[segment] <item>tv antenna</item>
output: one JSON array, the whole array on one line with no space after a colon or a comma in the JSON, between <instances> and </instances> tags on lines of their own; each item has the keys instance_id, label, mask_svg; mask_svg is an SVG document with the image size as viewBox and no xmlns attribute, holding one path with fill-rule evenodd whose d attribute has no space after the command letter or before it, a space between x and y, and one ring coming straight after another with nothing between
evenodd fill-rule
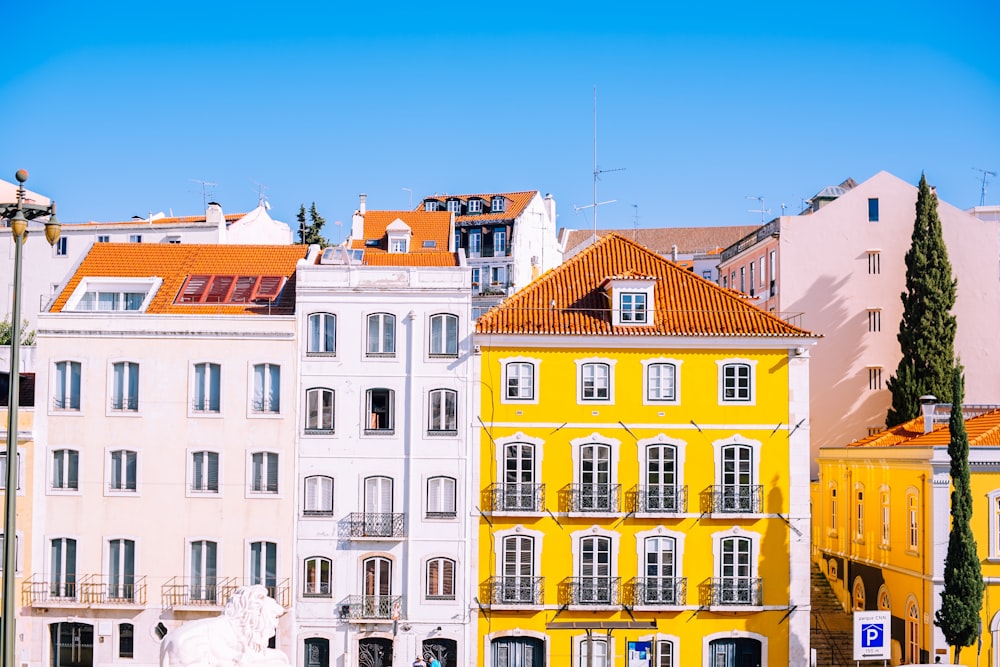
<instances>
[{"instance_id":1,"label":"tv antenna","mask_svg":"<svg viewBox=\"0 0 1000 667\"><path fill-rule=\"evenodd\" d=\"M404 187L400 188L409 193L409 209L412 209L412 196L413 192L412 188Z\"/></svg>"},{"instance_id":2,"label":"tv antenna","mask_svg":"<svg viewBox=\"0 0 1000 667\"><path fill-rule=\"evenodd\" d=\"M209 194L209 188L217 187L217 183L191 178L190 181L200 184L202 188L203 200L203 209L207 209L207 200L210 194L214 198L214 190Z\"/></svg>"},{"instance_id":3,"label":"tv antenna","mask_svg":"<svg viewBox=\"0 0 1000 667\"><path fill-rule=\"evenodd\" d=\"M973 167L973 170L980 172L982 175L980 206L985 206L986 195L987 191L987 186L989 182L988 177L990 176L997 177L997 172Z\"/></svg>"},{"instance_id":4,"label":"tv antenna","mask_svg":"<svg viewBox=\"0 0 1000 667\"><path fill-rule=\"evenodd\" d=\"M634 218L633 222L634 226L634 241L638 244L639 228L639 224L638 205L633 203L634 213Z\"/></svg>"},{"instance_id":5,"label":"tv antenna","mask_svg":"<svg viewBox=\"0 0 1000 667\"><path fill-rule=\"evenodd\" d=\"M593 199L591 204L580 206L573 206L576 212L589 208L594 208L593 217L594 233L593 238L596 242L597 236L597 214L599 206L617 202L617 200L609 200L601 202L597 202L597 185L600 174L620 171L624 171L626 168L600 169L597 162L597 91L595 84L594 89L593 116L594 114L594 147L593 151L594 157L593 182Z\"/></svg>"},{"instance_id":6,"label":"tv antenna","mask_svg":"<svg viewBox=\"0 0 1000 667\"><path fill-rule=\"evenodd\" d=\"M745 198L759 201L760 209L748 209L747 213L748 212L753 213L761 213L761 224L763 225L765 222L765 215L769 214L771 213L770 209L766 209L764 206L764 196L749 196L749 195Z\"/></svg>"},{"instance_id":7,"label":"tv antenna","mask_svg":"<svg viewBox=\"0 0 1000 667\"><path fill-rule=\"evenodd\" d=\"M270 205L266 200L266 196L265 191L270 187L255 181L252 182L257 186L258 200L258 205L266 208L264 209L270 209Z\"/></svg>"}]
</instances>

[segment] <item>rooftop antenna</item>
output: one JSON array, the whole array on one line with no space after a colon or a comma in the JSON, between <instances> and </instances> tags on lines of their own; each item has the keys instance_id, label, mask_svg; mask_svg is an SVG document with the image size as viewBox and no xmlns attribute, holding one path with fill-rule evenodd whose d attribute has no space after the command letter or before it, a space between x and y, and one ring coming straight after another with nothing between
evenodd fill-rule
<instances>
[{"instance_id":1,"label":"rooftop antenna","mask_svg":"<svg viewBox=\"0 0 1000 667\"><path fill-rule=\"evenodd\" d=\"M980 172L982 175L982 180L980 206L985 206L988 181L988 176L996 177L997 173L993 171L973 167L973 170Z\"/></svg>"},{"instance_id":2,"label":"rooftop antenna","mask_svg":"<svg viewBox=\"0 0 1000 667\"><path fill-rule=\"evenodd\" d=\"M638 205L633 203L634 213L634 241L638 244L639 228L639 224Z\"/></svg>"},{"instance_id":3,"label":"rooftop antenna","mask_svg":"<svg viewBox=\"0 0 1000 667\"><path fill-rule=\"evenodd\" d=\"M263 206L269 210L270 206L266 201L266 197L265 192L269 187L258 182L254 181L258 191L258 205Z\"/></svg>"},{"instance_id":4,"label":"rooftop antenna","mask_svg":"<svg viewBox=\"0 0 1000 667\"><path fill-rule=\"evenodd\" d=\"M207 209L207 200L209 195L208 190L209 187L216 188L218 184L214 182L210 182L202 180L194 179L190 179L190 181L200 184L202 186L203 202L203 209ZM214 191L210 194L214 199Z\"/></svg>"},{"instance_id":5,"label":"rooftop antenna","mask_svg":"<svg viewBox=\"0 0 1000 667\"><path fill-rule=\"evenodd\" d=\"M574 210L577 212L587 208L594 208L593 222L594 228L593 240L596 241L597 237L598 222L597 219L598 206L616 202L618 200L609 200L601 202L597 202L597 185L600 174L618 171L624 171L626 168L600 169L597 162L597 91L595 84L594 89L594 152L593 187L593 199L592 204L581 206L574 206Z\"/></svg>"},{"instance_id":6,"label":"rooftop antenna","mask_svg":"<svg viewBox=\"0 0 1000 667\"><path fill-rule=\"evenodd\" d=\"M407 191L409 194L409 209L412 209L412 196L413 192L412 188L404 187L400 189L404 190L402 191Z\"/></svg>"},{"instance_id":7,"label":"rooftop antenna","mask_svg":"<svg viewBox=\"0 0 1000 667\"><path fill-rule=\"evenodd\" d=\"M748 212L761 214L761 224L763 225L765 222L765 215L770 214L770 209L764 208L764 200L763 196L749 196L749 195L745 198L759 201L760 209L748 209L747 213Z\"/></svg>"},{"instance_id":8,"label":"rooftop antenna","mask_svg":"<svg viewBox=\"0 0 1000 667\"><path fill-rule=\"evenodd\" d=\"M785 215L785 211L788 207L788 205L784 202L783 201L780 205L781 211L781 215L783 216Z\"/></svg>"}]
</instances>

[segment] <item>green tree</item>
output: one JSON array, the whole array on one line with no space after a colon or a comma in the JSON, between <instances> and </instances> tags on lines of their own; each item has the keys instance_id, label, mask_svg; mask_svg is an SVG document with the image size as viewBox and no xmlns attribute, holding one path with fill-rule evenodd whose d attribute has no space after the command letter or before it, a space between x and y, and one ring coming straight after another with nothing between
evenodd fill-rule
<instances>
[{"instance_id":1,"label":"green tree","mask_svg":"<svg viewBox=\"0 0 1000 667\"><path fill-rule=\"evenodd\" d=\"M952 389L953 403L949 424L950 433L949 452L952 487L951 500L951 528L944 572L944 588L941 594L941 608L935 613L935 624L940 627L948 644L954 648L954 663L958 663L962 647L974 645L978 637L980 612L983 600L984 586L975 538L970 525L973 509L968 458L969 446L961 405L964 398L964 378L961 365L952 370Z\"/></svg>"},{"instance_id":2,"label":"green tree","mask_svg":"<svg viewBox=\"0 0 1000 667\"><path fill-rule=\"evenodd\" d=\"M321 231L326 221L318 212L314 201L309 210L309 219L310 223L306 225L306 210L304 204L300 205L300 209L297 218L299 225L299 243L310 244L315 244L325 248L330 243L322 236Z\"/></svg>"},{"instance_id":3,"label":"green tree","mask_svg":"<svg viewBox=\"0 0 1000 667\"><path fill-rule=\"evenodd\" d=\"M13 340L14 328L11 322L11 315L8 313L0 323L0 346L9 346ZM20 344L28 346L34 345L35 341L35 331L29 329L29 321L24 318L20 331Z\"/></svg>"},{"instance_id":4,"label":"green tree","mask_svg":"<svg viewBox=\"0 0 1000 667\"><path fill-rule=\"evenodd\" d=\"M919 396L931 394L944 403L952 402L951 371L954 361L954 343L956 320L951 311L955 301L957 282L953 276L937 211L937 199L922 173L916 203L916 215L910 248L905 256L906 272L906 291L902 293L903 313L897 338L900 344L902 357L894 375L886 383L892 394L892 402L885 423L890 427L917 417L919 412Z\"/></svg>"}]
</instances>

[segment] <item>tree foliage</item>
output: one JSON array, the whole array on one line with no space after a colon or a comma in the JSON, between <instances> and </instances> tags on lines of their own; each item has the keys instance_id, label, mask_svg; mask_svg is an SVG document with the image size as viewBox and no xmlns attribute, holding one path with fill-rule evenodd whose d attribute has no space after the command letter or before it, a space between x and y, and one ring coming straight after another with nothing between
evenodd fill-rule
<instances>
[{"instance_id":1,"label":"tree foliage","mask_svg":"<svg viewBox=\"0 0 1000 667\"><path fill-rule=\"evenodd\" d=\"M894 375L886 383L892 394L892 404L885 423L890 427L917 417L919 413L919 396L934 395L943 403L952 402L951 370L954 363L954 344L956 320L951 311L956 298L957 282L953 276L937 211L937 199L922 173L916 203L916 215L910 247L905 257L906 271L906 291L902 293L903 313L897 338L900 344L902 357Z\"/></svg>"},{"instance_id":2,"label":"tree foliage","mask_svg":"<svg viewBox=\"0 0 1000 667\"><path fill-rule=\"evenodd\" d=\"M973 509L968 458L969 446L961 406L964 395L964 379L961 366L956 366L952 373L952 386L953 404L949 423L950 435L949 450L952 487L951 500L951 514L952 522L944 572L944 588L941 594L942 605L935 615L935 624L941 628L947 643L955 649L954 660L957 665L962 647L974 645L978 637L980 612L983 600L984 585L971 522Z\"/></svg>"},{"instance_id":3,"label":"tree foliage","mask_svg":"<svg viewBox=\"0 0 1000 667\"><path fill-rule=\"evenodd\" d=\"M0 346L9 346L13 340L14 330L11 316L9 313L0 323ZM20 329L20 344L28 346L34 345L35 341L35 331L29 329L29 321L25 318Z\"/></svg>"},{"instance_id":4,"label":"tree foliage","mask_svg":"<svg viewBox=\"0 0 1000 667\"><path fill-rule=\"evenodd\" d=\"M315 202L313 202L309 210L309 224L306 223L306 209L304 204L300 205L300 209L297 215L299 238L299 243L310 244L315 244L325 248L329 243L322 235L321 231L326 222L324 217L318 213Z\"/></svg>"}]
</instances>

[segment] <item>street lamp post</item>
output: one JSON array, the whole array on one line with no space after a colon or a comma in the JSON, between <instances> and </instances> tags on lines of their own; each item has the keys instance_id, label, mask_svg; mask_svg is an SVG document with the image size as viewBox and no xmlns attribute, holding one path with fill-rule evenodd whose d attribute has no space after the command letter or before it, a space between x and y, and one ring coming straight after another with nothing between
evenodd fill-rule
<instances>
[{"instance_id":1,"label":"street lamp post","mask_svg":"<svg viewBox=\"0 0 1000 667\"><path fill-rule=\"evenodd\" d=\"M11 319L10 363L6 457L6 473L4 495L5 516L3 538L3 560L2 632L0 637L2 665L15 666L16 628L15 585L16 557L16 505L18 470L17 448L18 436L19 382L20 378L19 355L21 332L21 297L22 249L28 233L27 229L28 221L45 216L45 236L51 245L55 244L60 235L60 225L56 219L54 202L47 206L41 206L25 201L24 183L28 177L26 170L20 170L14 175L19 184L15 204L0 204L0 217L8 221L15 245L13 300Z\"/></svg>"}]
</instances>

